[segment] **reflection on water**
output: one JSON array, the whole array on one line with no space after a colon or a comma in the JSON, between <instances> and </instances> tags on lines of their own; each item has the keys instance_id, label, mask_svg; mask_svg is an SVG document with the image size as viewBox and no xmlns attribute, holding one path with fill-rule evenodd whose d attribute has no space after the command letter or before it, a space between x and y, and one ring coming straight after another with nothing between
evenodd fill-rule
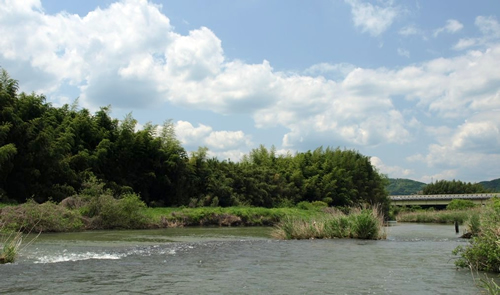
<instances>
[{"instance_id":1,"label":"reflection on water","mask_svg":"<svg viewBox=\"0 0 500 295\"><path fill-rule=\"evenodd\" d=\"M18 263L0 266L1 278L0 293L23 294L128 294L132 293L151 294L476 294L480 291L475 287L470 272L455 269L451 252L455 247L467 243L456 236L453 226L413 224L402 224L388 228L388 239L383 241L333 240L279 241L268 238L271 228L186 228L140 231L102 231L60 234L42 234L36 242L23 252Z\"/></svg>"}]
</instances>

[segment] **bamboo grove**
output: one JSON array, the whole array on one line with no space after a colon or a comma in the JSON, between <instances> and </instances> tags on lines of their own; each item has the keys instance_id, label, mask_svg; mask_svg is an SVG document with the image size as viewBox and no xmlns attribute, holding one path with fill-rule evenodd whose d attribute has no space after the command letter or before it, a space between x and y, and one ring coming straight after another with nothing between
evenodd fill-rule
<instances>
[{"instance_id":1,"label":"bamboo grove","mask_svg":"<svg viewBox=\"0 0 500 295\"><path fill-rule=\"evenodd\" d=\"M189 154L176 138L173 122L168 121L162 126L147 124L140 130L136 130L136 121L130 114L122 120L110 118L110 107L103 107L92 115L87 109L79 109L78 104L53 107L43 95L19 93L18 82L10 77L5 70L0 69L0 202L22 203L29 199L39 202L50 200L58 202L79 192L82 184L91 177L97 178L118 196L127 192L136 192L149 206L236 206L240 205L270 207L293 205L303 201L322 201L332 206L350 206L362 204L381 204L388 207L387 194L385 190L386 178L375 170L368 158L356 151L331 148L322 148L292 155L277 155L275 149L262 146L253 150L238 162L207 157L207 148L202 147Z\"/></svg>"}]
</instances>

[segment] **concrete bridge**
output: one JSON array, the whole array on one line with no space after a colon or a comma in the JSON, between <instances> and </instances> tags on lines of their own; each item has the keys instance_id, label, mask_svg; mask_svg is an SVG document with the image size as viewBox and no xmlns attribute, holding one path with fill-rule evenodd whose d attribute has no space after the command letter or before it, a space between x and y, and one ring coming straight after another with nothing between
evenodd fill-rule
<instances>
[{"instance_id":1,"label":"concrete bridge","mask_svg":"<svg viewBox=\"0 0 500 295\"><path fill-rule=\"evenodd\" d=\"M405 206L403 205L411 206L415 205L422 206L445 206L449 204L451 200L455 199L459 199L470 200L477 204L483 205L491 198L496 196L500 197L500 193L485 193L483 194L451 194L429 195L399 195L389 196L392 205Z\"/></svg>"}]
</instances>

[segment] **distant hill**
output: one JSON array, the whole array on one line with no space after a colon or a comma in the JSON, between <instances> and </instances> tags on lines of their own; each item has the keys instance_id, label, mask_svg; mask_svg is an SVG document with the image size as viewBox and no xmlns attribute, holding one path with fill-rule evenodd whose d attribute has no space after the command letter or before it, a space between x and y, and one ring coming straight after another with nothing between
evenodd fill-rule
<instances>
[{"instance_id":1,"label":"distant hill","mask_svg":"<svg viewBox=\"0 0 500 295\"><path fill-rule=\"evenodd\" d=\"M489 189L490 190L493 192L500 192L500 178L489 181L485 181L479 182L485 189Z\"/></svg>"},{"instance_id":2,"label":"distant hill","mask_svg":"<svg viewBox=\"0 0 500 295\"><path fill-rule=\"evenodd\" d=\"M389 178L389 184L387 188L389 195L409 195L416 194L420 191L422 191L424 186L426 185L425 183L412 180L408 179L399 179L401 178L395 179Z\"/></svg>"}]
</instances>

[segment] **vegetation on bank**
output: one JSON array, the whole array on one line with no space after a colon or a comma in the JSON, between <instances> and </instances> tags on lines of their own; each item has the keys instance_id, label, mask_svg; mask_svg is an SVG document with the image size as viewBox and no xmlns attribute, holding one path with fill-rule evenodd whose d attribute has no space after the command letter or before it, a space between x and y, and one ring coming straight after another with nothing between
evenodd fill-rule
<instances>
[{"instance_id":1,"label":"vegetation on bank","mask_svg":"<svg viewBox=\"0 0 500 295\"><path fill-rule=\"evenodd\" d=\"M5 70L0 69L0 202L21 204L32 198L37 203L58 202L80 193L86 180L92 177L98 178L117 200L127 194L135 194L149 207L161 207L246 206L271 208L295 205L303 201L309 202L322 201L331 206L358 206L362 204L380 204L385 210L390 205L385 188L386 178L373 167L369 158L356 151L328 147L295 154L278 155L275 149L262 146L253 150L239 162L209 158L207 149L202 147L189 155L176 137L173 123L167 120L162 127L147 123L142 130L136 130L137 121L129 114L121 121L110 117L110 107L103 107L93 115L86 109L80 109L77 103L54 108L41 94L18 93L18 82L10 77ZM100 201L111 203L115 202L108 197ZM82 216L93 218L91 213Z\"/></svg>"},{"instance_id":2,"label":"vegetation on bank","mask_svg":"<svg viewBox=\"0 0 500 295\"><path fill-rule=\"evenodd\" d=\"M494 198L481 212L477 223L479 223L475 237L472 238L469 245L464 247L462 246L456 248L453 254L460 255L460 257L456 262L456 266L469 268L478 271L483 271L500 273L500 198Z\"/></svg>"},{"instance_id":3,"label":"vegetation on bank","mask_svg":"<svg viewBox=\"0 0 500 295\"><path fill-rule=\"evenodd\" d=\"M39 204L32 200L20 205L7 206L0 209L0 224L4 230L9 230L54 232L77 231L91 229L127 229L156 228L209 225L221 226L258 225L273 226L287 218L299 218L303 219L322 218L337 210L330 208L323 202L302 202L293 207L274 208L252 207L198 207L194 208L184 207L171 208L149 207L135 194L127 193L121 195L117 198L113 197L111 191L105 188L105 185L94 178L85 184L81 192L77 195L67 198L58 204L51 201Z\"/></svg>"}]
</instances>

